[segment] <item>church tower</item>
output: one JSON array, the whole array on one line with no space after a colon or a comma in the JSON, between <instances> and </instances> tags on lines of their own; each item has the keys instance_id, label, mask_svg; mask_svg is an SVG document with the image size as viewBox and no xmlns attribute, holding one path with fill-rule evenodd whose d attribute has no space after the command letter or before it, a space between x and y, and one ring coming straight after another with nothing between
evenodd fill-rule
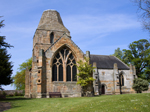
<instances>
[{"instance_id":1,"label":"church tower","mask_svg":"<svg viewBox=\"0 0 150 112\"><path fill-rule=\"evenodd\" d=\"M39 53L38 49L40 48L45 50L58 40L65 32L69 37L70 35L70 33L68 29L64 26L61 18L59 13L55 10L47 10L43 12L41 19L34 35L33 40L33 55L37 57L38 57L38 53Z\"/></svg>"},{"instance_id":2,"label":"church tower","mask_svg":"<svg viewBox=\"0 0 150 112\"><path fill-rule=\"evenodd\" d=\"M31 84L26 84L26 97L34 97L36 98L49 97L49 92L61 92L62 96L81 96L80 93L80 87L76 85L77 78L75 78L77 73L77 69L75 65L78 60L83 59L84 55L82 51L79 48L71 39L70 33L68 29L64 26L61 18L59 13L55 10L47 10L43 12L42 16L33 38L33 51L32 56L33 60L32 65L32 70L30 74L31 75L26 75L26 79L28 83L31 82L29 83Z\"/></svg>"}]
</instances>

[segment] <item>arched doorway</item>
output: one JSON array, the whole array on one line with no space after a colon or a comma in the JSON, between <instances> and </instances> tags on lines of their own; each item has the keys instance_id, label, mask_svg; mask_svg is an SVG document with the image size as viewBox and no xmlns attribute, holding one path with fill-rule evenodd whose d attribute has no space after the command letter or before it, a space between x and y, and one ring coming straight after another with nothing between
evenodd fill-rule
<instances>
[{"instance_id":1,"label":"arched doorway","mask_svg":"<svg viewBox=\"0 0 150 112\"><path fill-rule=\"evenodd\" d=\"M105 94L105 85L102 85L101 88L101 94Z\"/></svg>"}]
</instances>

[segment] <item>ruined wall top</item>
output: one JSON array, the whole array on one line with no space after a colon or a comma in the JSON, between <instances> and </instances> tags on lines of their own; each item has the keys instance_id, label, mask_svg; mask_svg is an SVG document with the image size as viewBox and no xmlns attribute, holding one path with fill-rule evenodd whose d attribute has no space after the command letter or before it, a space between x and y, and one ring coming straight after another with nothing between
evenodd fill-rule
<instances>
[{"instance_id":1,"label":"ruined wall top","mask_svg":"<svg viewBox=\"0 0 150 112\"><path fill-rule=\"evenodd\" d=\"M65 33L70 33L68 29L64 26L61 18L59 13L55 10L45 10L43 13L41 18L37 29L47 30L60 31L67 32Z\"/></svg>"}]
</instances>

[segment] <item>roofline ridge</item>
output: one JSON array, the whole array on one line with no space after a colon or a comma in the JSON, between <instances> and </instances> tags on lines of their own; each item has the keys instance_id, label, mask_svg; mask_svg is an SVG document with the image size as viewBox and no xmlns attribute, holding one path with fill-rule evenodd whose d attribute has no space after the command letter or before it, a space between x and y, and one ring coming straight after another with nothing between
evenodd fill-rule
<instances>
[{"instance_id":1,"label":"roofline ridge","mask_svg":"<svg viewBox=\"0 0 150 112\"><path fill-rule=\"evenodd\" d=\"M117 59L127 67L130 68L130 67L118 58L116 56L112 56L115 57Z\"/></svg>"},{"instance_id":2,"label":"roofline ridge","mask_svg":"<svg viewBox=\"0 0 150 112\"><path fill-rule=\"evenodd\" d=\"M112 56L110 55L103 55L93 54L89 54L92 55L103 56Z\"/></svg>"}]
</instances>

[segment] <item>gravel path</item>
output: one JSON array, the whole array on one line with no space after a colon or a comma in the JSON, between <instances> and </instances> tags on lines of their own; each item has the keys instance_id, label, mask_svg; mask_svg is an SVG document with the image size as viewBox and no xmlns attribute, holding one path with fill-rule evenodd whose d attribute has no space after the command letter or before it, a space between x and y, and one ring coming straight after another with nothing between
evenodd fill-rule
<instances>
[{"instance_id":1,"label":"gravel path","mask_svg":"<svg viewBox=\"0 0 150 112\"><path fill-rule=\"evenodd\" d=\"M6 110L11 108L11 106L10 102L0 102L0 112L2 112Z\"/></svg>"}]
</instances>

